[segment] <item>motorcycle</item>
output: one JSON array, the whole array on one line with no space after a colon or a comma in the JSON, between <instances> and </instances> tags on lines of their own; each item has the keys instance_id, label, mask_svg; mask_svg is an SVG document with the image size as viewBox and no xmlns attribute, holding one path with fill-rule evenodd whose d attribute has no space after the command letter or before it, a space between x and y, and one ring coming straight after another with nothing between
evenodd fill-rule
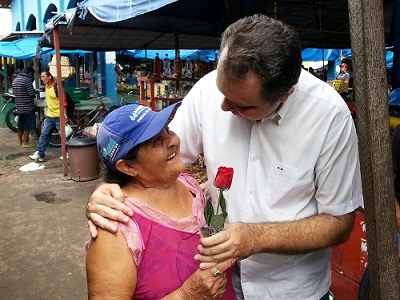
<instances>
[{"instance_id":1,"label":"motorcycle","mask_svg":"<svg viewBox=\"0 0 400 300\"><path fill-rule=\"evenodd\" d=\"M18 115L14 112L16 112L15 105L15 96L9 93L5 93L0 96L5 100L5 102L1 110L2 114L6 108L9 104L14 104L11 109L8 110L5 116L5 120L6 124L12 131L17 132L18 132Z\"/></svg>"}]
</instances>

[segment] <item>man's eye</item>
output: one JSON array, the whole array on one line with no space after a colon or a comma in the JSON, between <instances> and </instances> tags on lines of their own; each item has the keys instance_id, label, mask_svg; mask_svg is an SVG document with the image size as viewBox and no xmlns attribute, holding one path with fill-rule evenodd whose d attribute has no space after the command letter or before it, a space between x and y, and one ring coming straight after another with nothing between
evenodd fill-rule
<instances>
[{"instance_id":1,"label":"man's eye","mask_svg":"<svg viewBox=\"0 0 400 300\"><path fill-rule=\"evenodd\" d=\"M245 106L247 107L241 106L237 106L238 109L242 110L246 110L252 108L249 106Z\"/></svg>"}]
</instances>

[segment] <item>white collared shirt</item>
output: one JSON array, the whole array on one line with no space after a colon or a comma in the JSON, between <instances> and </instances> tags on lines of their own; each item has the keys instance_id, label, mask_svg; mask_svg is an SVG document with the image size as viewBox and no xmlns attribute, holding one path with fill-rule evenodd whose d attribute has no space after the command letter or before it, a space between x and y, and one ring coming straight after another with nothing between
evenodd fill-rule
<instances>
[{"instance_id":1,"label":"white collared shirt","mask_svg":"<svg viewBox=\"0 0 400 300\"><path fill-rule=\"evenodd\" d=\"M195 161L198 155L204 151L208 179L213 179L219 166L234 167L234 174L231 190L224 192L227 202L229 222L246 222L251 223L288 221L301 219L318 214L342 215L350 212L362 205L362 195L356 131L349 110L339 94L328 85L307 72L303 71L293 93L274 114L257 123L221 110L221 105L223 98L216 85L216 72L214 71L202 78L192 89L183 101L170 125L171 130L175 131L181 139L181 157L187 164ZM240 281L245 299L319 299L328 291L330 284L330 248L316 252L299 255L256 254L240 262ZM209 181L213 199L217 199L217 191Z\"/></svg>"}]
</instances>

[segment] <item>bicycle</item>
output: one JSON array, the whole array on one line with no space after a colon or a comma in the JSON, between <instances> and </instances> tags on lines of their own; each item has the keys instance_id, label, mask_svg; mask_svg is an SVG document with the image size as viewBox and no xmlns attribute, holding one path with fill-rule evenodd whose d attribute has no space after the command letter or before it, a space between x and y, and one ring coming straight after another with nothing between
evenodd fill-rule
<instances>
[{"instance_id":1,"label":"bicycle","mask_svg":"<svg viewBox=\"0 0 400 300\"><path fill-rule=\"evenodd\" d=\"M72 128L73 132L72 136L74 137L83 135L85 128L92 126L97 123L101 123L108 114L118 106L113 106L109 108L101 100L104 96L99 98L100 102L96 107L82 114L80 113L81 111L75 108L74 117L69 120L69 124Z\"/></svg>"},{"instance_id":2,"label":"bicycle","mask_svg":"<svg viewBox=\"0 0 400 300\"><path fill-rule=\"evenodd\" d=\"M96 123L102 122L107 114L117 107L113 106L109 108L101 100L104 96L99 98L100 102L95 108L89 110L82 114L81 110L77 109L77 104L79 104L79 101L75 101L75 108L74 113L72 117L67 119L66 123L70 125L72 130L72 134L68 138L76 137L84 135L84 131L86 127L92 126ZM58 147L62 146L62 141L59 132L56 130L54 130L52 137L49 143L51 146ZM41 128L43 127L43 123L45 119L44 115L39 121L37 126L40 136Z\"/></svg>"},{"instance_id":3,"label":"bicycle","mask_svg":"<svg viewBox=\"0 0 400 300\"><path fill-rule=\"evenodd\" d=\"M15 96L9 93L5 93L1 95L2 98L6 100L6 101L3 106L1 112L3 113L6 108L9 104L14 104L7 112L5 116L5 121L8 128L15 132L18 132L18 115L15 114L16 110L15 111Z\"/></svg>"}]
</instances>

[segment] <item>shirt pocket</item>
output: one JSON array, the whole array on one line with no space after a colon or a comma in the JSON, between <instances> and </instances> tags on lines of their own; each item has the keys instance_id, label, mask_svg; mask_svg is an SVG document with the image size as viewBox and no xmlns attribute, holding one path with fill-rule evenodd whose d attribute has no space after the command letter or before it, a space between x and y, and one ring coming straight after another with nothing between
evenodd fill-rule
<instances>
[{"instance_id":1,"label":"shirt pocket","mask_svg":"<svg viewBox=\"0 0 400 300\"><path fill-rule=\"evenodd\" d=\"M272 161L267 184L267 193L269 196L269 203L271 208L281 208L289 210L289 211L293 208L295 211L297 206L300 211L300 207L305 207L310 201L312 199L315 192L314 175L313 169L301 169L290 166L277 161Z\"/></svg>"}]
</instances>

